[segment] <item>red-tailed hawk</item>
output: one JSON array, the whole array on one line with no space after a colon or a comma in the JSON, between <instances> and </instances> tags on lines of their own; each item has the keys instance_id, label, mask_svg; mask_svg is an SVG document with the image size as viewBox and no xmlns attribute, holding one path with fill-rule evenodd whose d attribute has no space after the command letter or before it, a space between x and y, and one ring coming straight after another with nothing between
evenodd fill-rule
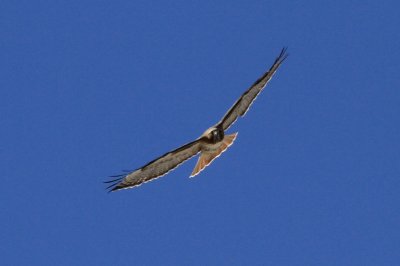
<instances>
[{"instance_id":1,"label":"red-tailed hawk","mask_svg":"<svg viewBox=\"0 0 400 266\"><path fill-rule=\"evenodd\" d=\"M228 147L232 145L238 133L225 135L225 131L236 121L239 116L244 116L247 111L258 95L265 87L281 64L287 57L286 48L283 48L278 56L269 70L265 73L246 91L240 97L217 124L208 129L197 139L174 150L167 153L138 169L128 173L111 177L119 177L116 179L104 182L112 184L107 187L111 191L115 191L134 187L155 179L164 175L200 152L200 156L194 169L190 176L192 177L198 174L216 158L224 152Z\"/></svg>"}]
</instances>

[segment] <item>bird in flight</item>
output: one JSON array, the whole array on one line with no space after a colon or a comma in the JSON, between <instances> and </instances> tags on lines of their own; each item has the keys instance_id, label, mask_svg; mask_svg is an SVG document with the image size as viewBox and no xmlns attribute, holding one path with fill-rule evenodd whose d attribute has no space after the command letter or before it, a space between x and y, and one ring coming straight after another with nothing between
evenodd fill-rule
<instances>
[{"instance_id":1,"label":"bird in flight","mask_svg":"<svg viewBox=\"0 0 400 266\"><path fill-rule=\"evenodd\" d=\"M150 162L138 169L124 174L113 176L116 179L104 182L110 184L107 188L111 191L115 191L123 189L132 188L160 177L166 174L187 160L200 153L197 163L190 177L194 177L207 167L212 161L223 153L228 147L232 145L237 136L238 132L226 136L225 131L237 120L239 116L244 116L253 102L259 94L265 87L282 63L287 57L286 48L283 48L278 56L269 70L265 73L247 90L240 97L217 124L208 129L197 139L163 155Z\"/></svg>"}]
</instances>

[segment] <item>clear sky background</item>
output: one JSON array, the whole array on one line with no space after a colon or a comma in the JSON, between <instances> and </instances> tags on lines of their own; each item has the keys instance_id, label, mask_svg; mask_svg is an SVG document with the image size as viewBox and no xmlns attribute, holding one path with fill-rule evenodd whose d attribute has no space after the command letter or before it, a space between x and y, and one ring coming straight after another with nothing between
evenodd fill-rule
<instances>
[{"instance_id":1,"label":"clear sky background","mask_svg":"<svg viewBox=\"0 0 400 266\"><path fill-rule=\"evenodd\" d=\"M0 166L2 171L0 201L0 258L3 265L400 265L400 29L399 1L43 1L42 1L2 1L0 5ZM228 133L240 131L235 144L196 178L188 179L196 161L192 159L166 176L134 189L107 194L103 181L125 169L135 169L162 154L196 138L206 129L217 122L240 95L271 65L283 46L288 46L290 55L244 118L239 119Z\"/></svg>"}]
</instances>

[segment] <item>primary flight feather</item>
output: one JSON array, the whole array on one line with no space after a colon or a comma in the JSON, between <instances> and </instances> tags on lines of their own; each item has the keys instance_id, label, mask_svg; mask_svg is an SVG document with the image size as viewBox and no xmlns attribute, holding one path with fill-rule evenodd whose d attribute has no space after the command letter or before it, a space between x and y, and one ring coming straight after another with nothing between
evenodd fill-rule
<instances>
[{"instance_id":1,"label":"primary flight feather","mask_svg":"<svg viewBox=\"0 0 400 266\"><path fill-rule=\"evenodd\" d=\"M200 156L191 176L192 177L198 174L216 158L224 152L235 140L237 133L225 135L225 131L237 120L239 116L244 116L256 98L265 87L282 63L287 57L286 48L283 48L278 56L269 70L265 73L247 90L240 97L227 112L221 120L215 125L206 130L199 138L176 149L165 154L141 167L134 171L113 177L117 177L116 179L104 182L110 184L107 188L113 191L135 187L149 181L153 180L166 174L187 160L200 153Z\"/></svg>"}]
</instances>

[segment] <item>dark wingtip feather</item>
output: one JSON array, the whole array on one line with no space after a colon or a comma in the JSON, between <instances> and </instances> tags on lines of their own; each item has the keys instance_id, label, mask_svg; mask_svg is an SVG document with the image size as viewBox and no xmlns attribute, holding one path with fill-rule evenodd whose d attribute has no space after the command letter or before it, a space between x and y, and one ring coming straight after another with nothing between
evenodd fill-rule
<instances>
[{"instance_id":1,"label":"dark wingtip feather","mask_svg":"<svg viewBox=\"0 0 400 266\"><path fill-rule=\"evenodd\" d=\"M116 179L109 180L107 181L103 181L103 183L108 184L109 184L105 189L109 191L107 192L112 192L120 189L123 188L119 186L120 182L132 171L124 170L122 171L127 173L115 175L109 176Z\"/></svg>"},{"instance_id":2,"label":"dark wingtip feather","mask_svg":"<svg viewBox=\"0 0 400 266\"><path fill-rule=\"evenodd\" d=\"M106 189L109 189L117 185L120 181L120 180L116 181L115 181L111 184L106 187Z\"/></svg>"},{"instance_id":3,"label":"dark wingtip feather","mask_svg":"<svg viewBox=\"0 0 400 266\"><path fill-rule=\"evenodd\" d=\"M281 63L290 55L287 52L288 47L283 47L281 51L279 57L278 55L277 62L278 60L280 64Z\"/></svg>"},{"instance_id":4,"label":"dark wingtip feather","mask_svg":"<svg viewBox=\"0 0 400 266\"><path fill-rule=\"evenodd\" d=\"M119 177L115 179L112 179L114 180L103 181L103 183L111 183L122 180L124 176L127 176L124 174L120 174L122 175L118 175L110 176L111 177Z\"/></svg>"},{"instance_id":5,"label":"dark wingtip feather","mask_svg":"<svg viewBox=\"0 0 400 266\"><path fill-rule=\"evenodd\" d=\"M116 191L121 189L124 187L120 186L120 184L119 183L115 183L111 185L110 185L105 189L108 190L108 193Z\"/></svg>"},{"instance_id":6,"label":"dark wingtip feather","mask_svg":"<svg viewBox=\"0 0 400 266\"><path fill-rule=\"evenodd\" d=\"M107 192L109 192L109 193L117 191L123 188L121 187L120 187L117 185L115 186Z\"/></svg>"}]
</instances>

